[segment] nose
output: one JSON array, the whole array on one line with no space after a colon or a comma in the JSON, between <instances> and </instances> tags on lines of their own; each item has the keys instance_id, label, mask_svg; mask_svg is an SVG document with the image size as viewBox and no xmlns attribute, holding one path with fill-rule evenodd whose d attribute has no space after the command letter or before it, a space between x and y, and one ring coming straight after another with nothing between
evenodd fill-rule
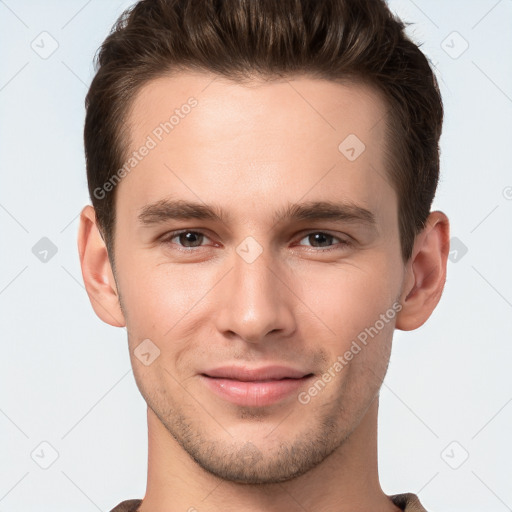
<instances>
[{"instance_id":1,"label":"nose","mask_svg":"<svg viewBox=\"0 0 512 512\"><path fill-rule=\"evenodd\" d=\"M262 343L269 339L289 337L296 329L295 318L293 312L293 303L294 295L290 289L290 285L286 282L285 271L266 257L264 252L255 261L247 262L237 254L234 255L234 265L232 269L217 289L217 302L218 308L215 314L216 327L224 336L241 339L249 343Z\"/></svg>"}]
</instances>

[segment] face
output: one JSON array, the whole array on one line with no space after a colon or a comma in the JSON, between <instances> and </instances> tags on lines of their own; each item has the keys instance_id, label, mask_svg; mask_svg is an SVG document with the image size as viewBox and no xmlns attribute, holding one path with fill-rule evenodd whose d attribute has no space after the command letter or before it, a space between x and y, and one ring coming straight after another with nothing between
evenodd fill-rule
<instances>
[{"instance_id":1,"label":"face","mask_svg":"<svg viewBox=\"0 0 512 512\"><path fill-rule=\"evenodd\" d=\"M404 275L400 251L397 198L385 171L385 104L374 90L359 84L343 85L311 78L240 85L204 74L184 74L155 80L140 90L130 114L130 153L138 150L139 160L117 185L115 250L116 282L127 327L132 365L137 384L150 409L176 441L202 468L224 479L249 483L280 482L305 473L346 443L375 399L386 371ZM146 365L135 354L146 353ZM164 124L175 113L171 128Z\"/></svg>"}]
</instances>

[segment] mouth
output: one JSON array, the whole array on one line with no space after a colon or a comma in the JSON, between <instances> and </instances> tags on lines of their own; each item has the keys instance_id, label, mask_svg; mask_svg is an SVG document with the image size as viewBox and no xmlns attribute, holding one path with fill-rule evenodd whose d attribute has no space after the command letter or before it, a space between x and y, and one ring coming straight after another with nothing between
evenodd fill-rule
<instances>
[{"instance_id":1,"label":"mouth","mask_svg":"<svg viewBox=\"0 0 512 512\"><path fill-rule=\"evenodd\" d=\"M311 380L314 374L281 366L275 366L252 369L241 367L229 366L206 371L198 376L209 390L221 398L234 404L255 407L267 406L285 399L304 386Z\"/></svg>"}]
</instances>

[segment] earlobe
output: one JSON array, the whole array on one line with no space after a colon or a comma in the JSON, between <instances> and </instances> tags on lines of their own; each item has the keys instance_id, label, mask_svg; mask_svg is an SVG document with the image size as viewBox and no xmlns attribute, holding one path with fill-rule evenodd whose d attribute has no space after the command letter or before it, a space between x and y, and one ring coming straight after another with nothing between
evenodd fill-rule
<instances>
[{"instance_id":1,"label":"earlobe","mask_svg":"<svg viewBox=\"0 0 512 512\"><path fill-rule=\"evenodd\" d=\"M446 279L446 270L449 251L449 220L443 212L436 211L430 213L423 231L417 235L412 254L407 266L407 275L404 282L401 298L402 309L397 316L396 328L402 330L413 330L423 325L430 316L440 300Z\"/></svg>"},{"instance_id":2,"label":"earlobe","mask_svg":"<svg viewBox=\"0 0 512 512\"><path fill-rule=\"evenodd\" d=\"M99 318L112 326L125 327L125 321L120 304L115 281L108 256L107 249L98 227L94 208L89 205L84 207L80 215L80 224L78 238L78 248L82 274L86 290L94 310Z\"/></svg>"}]
</instances>

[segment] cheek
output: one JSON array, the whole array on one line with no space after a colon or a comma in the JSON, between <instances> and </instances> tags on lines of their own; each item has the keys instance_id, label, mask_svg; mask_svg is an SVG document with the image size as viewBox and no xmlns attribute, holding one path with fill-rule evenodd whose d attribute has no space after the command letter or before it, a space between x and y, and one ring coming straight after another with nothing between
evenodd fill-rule
<instances>
[{"instance_id":1,"label":"cheek","mask_svg":"<svg viewBox=\"0 0 512 512\"><path fill-rule=\"evenodd\" d=\"M287 273L287 285L293 292L289 297L289 305L301 329L313 334L321 329L326 338L349 341L365 328L374 324L381 314L391 307L398 292L400 278L396 261L382 248L344 260L340 263L301 262ZM226 270L217 265L173 264L157 262L146 253L140 251L120 256L118 260L118 276L119 286L126 312L128 328L135 338L162 339L191 328L190 319L194 318L194 328L199 328L199 324L207 320L201 312L207 307L210 314L215 312L215 306L204 296L215 287ZM215 293L220 293L217 287Z\"/></svg>"},{"instance_id":2,"label":"cheek","mask_svg":"<svg viewBox=\"0 0 512 512\"><path fill-rule=\"evenodd\" d=\"M194 301L195 290L200 287L187 272L180 272L167 265L157 265L142 258L133 256L122 258L118 265L118 282L123 305L126 310L127 327L132 336L134 344L139 338L160 339L167 332L183 317L190 308Z\"/></svg>"},{"instance_id":3,"label":"cheek","mask_svg":"<svg viewBox=\"0 0 512 512\"><path fill-rule=\"evenodd\" d=\"M142 340L149 339L160 349L160 355L149 368L141 368L142 375L147 375L146 370L152 369L153 378L158 374L169 386L174 386L173 380L165 372L163 368L173 368L173 373L179 374L184 378L194 372L194 356L208 349L200 341L216 328L212 321L219 306L212 302L213 294L210 294L226 270L203 267L201 270L195 265L183 265L159 264L141 257L125 261L123 280L119 284L123 300L128 312L126 319L129 336L129 344L132 353ZM130 268L131 272L125 271Z\"/></svg>"},{"instance_id":4,"label":"cheek","mask_svg":"<svg viewBox=\"0 0 512 512\"><path fill-rule=\"evenodd\" d=\"M301 277L304 304L318 317L318 324L322 324L329 334L339 340L350 341L366 328L374 325L377 320L391 308L398 293L398 275L393 273L389 265L382 259L368 262L363 265L346 264L322 268L317 271L303 271Z\"/></svg>"}]
</instances>

